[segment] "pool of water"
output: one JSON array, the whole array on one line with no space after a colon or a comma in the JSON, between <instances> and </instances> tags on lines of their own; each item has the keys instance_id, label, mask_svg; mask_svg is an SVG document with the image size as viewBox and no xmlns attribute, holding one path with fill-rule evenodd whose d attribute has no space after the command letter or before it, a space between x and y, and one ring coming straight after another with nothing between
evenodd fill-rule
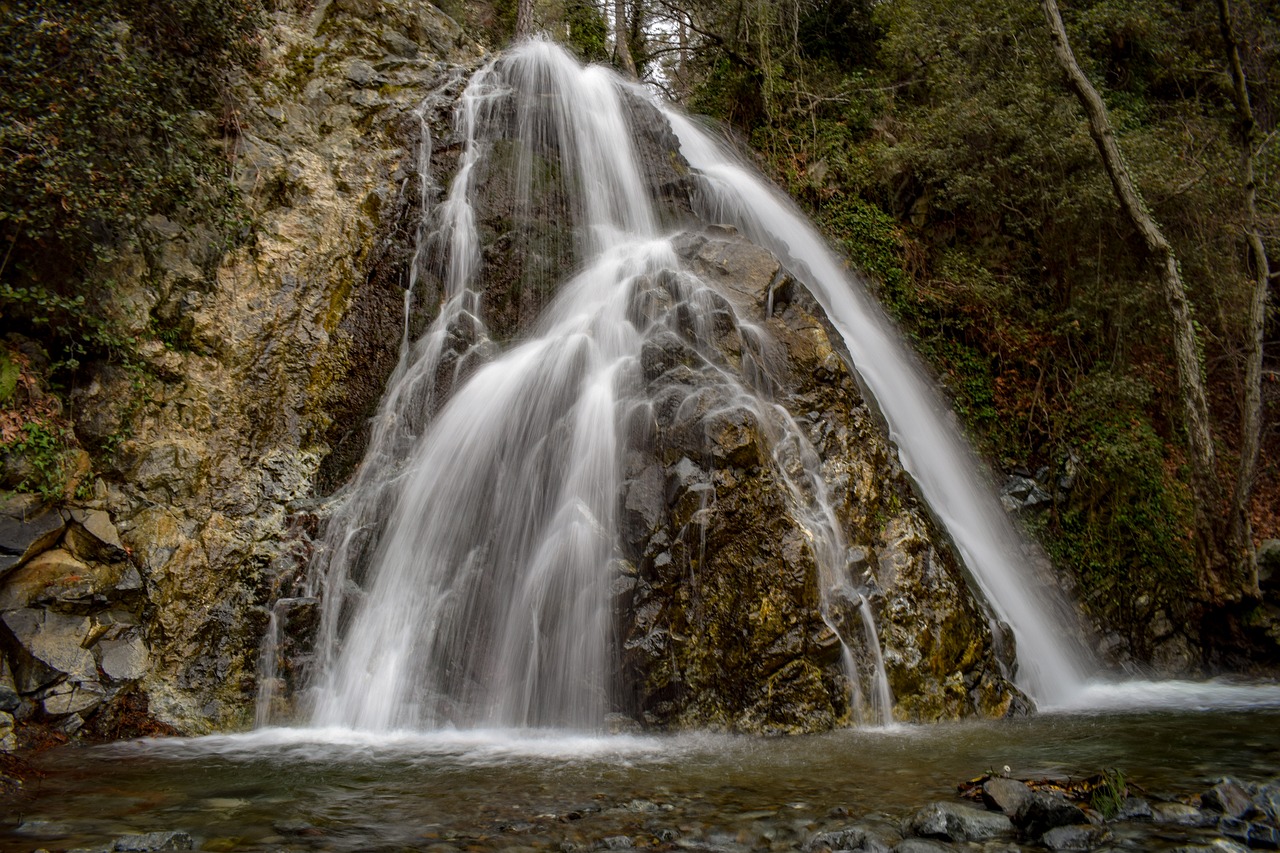
<instances>
[{"instance_id":1,"label":"pool of water","mask_svg":"<svg viewBox=\"0 0 1280 853\"><path fill-rule=\"evenodd\" d=\"M835 732L817 736L765 739L704 734L661 736L579 736L542 732L468 731L370 736L344 730L272 729L237 735L147 740L47 751L33 760L44 773L0 820L0 851L61 850L102 845L121 835L160 830L184 830L205 850L540 849L588 849L624 835L639 844L729 850L790 849L816 832L859 818L882 825L889 834L920 807L934 800L955 798L957 783L1007 765L1015 777L1084 776L1115 767L1153 796L1196 793L1222 774L1260 782L1280 774L1280 707L1240 705L1212 710L1110 711L1103 713L1047 713L1023 719Z\"/></svg>"}]
</instances>

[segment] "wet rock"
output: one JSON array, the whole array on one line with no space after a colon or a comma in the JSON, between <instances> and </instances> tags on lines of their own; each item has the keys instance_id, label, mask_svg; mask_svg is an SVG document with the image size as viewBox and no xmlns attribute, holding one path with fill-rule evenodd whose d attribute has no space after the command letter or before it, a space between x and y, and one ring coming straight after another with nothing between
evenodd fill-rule
<instances>
[{"instance_id":1,"label":"wet rock","mask_svg":"<svg viewBox=\"0 0 1280 853\"><path fill-rule=\"evenodd\" d=\"M1093 849L1105 841L1107 837L1107 830L1090 826L1070 825L1056 827L1045 832L1041 838L1041 842L1049 849L1058 853L1062 851L1087 851Z\"/></svg>"},{"instance_id":2,"label":"wet rock","mask_svg":"<svg viewBox=\"0 0 1280 853\"><path fill-rule=\"evenodd\" d=\"M0 710L0 753L6 753L14 751L17 747L17 740L14 731L15 721L13 715L7 711ZM0 791L3 791L3 784L0 784ZM0 782L4 781L0 778Z\"/></svg>"},{"instance_id":3,"label":"wet rock","mask_svg":"<svg viewBox=\"0 0 1280 853\"><path fill-rule=\"evenodd\" d=\"M1137 797L1126 797L1114 816L1114 820L1151 820L1153 816L1151 805L1145 799Z\"/></svg>"},{"instance_id":4,"label":"wet rock","mask_svg":"<svg viewBox=\"0 0 1280 853\"><path fill-rule=\"evenodd\" d=\"M913 833L919 836L957 842L985 840L1013 833L1013 825L1005 815L977 809L964 804L945 802L938 802L925 807L912 818L910 826Z\"/></svg>"},{"instance_id":5,"label":"wet rock","mask_svg":"<svg viewBox=\"0 0 1280 853\"><path fill-rule=\"evenodd\" d=\"M12 573L0 590L0 610L11 610L57 603L64 606L91 605L97 600L105 604L107 592L113 588L111 574L90 566L60 547L40 554Z\"/></svg>"},{"instance_id":6,"label":"wet rock","mask_svg":"<svg viewBox=\"0 0 1280 853\"><path fill-rule=\"evenodd\" d=\"M623 505L622 532L627 541L638 544L646 541L657 527L666 509L665 484L665 474L662 468L656 465L650 465L637 477L627 482Z\"/></svg>"},{"instance_id":7,"label":"wet rock","mask_svg":"<svg viewBox=\"0 0 1280 853\"><path fill-rule=\"evenodd\" d=\"M1231 779L1222 779L1208 791L1202 794L1200 800L1201 808L1208 811L1216 812L1228 818L1237 818L1245 814L1252 806L1251 795L1241 784Z\"/></svg>"},{"instance_id":8,"label":"wet rock","mask_svg":"<svg viewBox=\"0 0 1280 853\"><path fill-rule=\"evenodd\" d=\"M92 654L82 646L90 631L90 620L86 617L68 616L40 609L21 609L0 614L0 619L12 634L20 650L14 666L15 681L20 692L24 694L32 693L64 676L86 683L96 682L96 663Z\"/></svg>"},{"instance_id":9,"label":"wet rock","mask_svg":"<svg viewBox=\"0 0 1280 853\"><path fill-rule=\"evenodd\" d=\"M1275 850L1280 849L1280 831L1274 826L1250 822L1247 829L1247 843L1252 848L1258 849Z\"/></svg>"},{"instance_id":10,"label":"wet rock","mask_svg":"<svg viewBox=\"0 0 1280 853\"><path fill-rule=\"evenodd\" d=\"M127 555L118 531L107 512L93 509L72 508L67 511L73 524L68 526L67 534L69 548L79 559L111 562L124 559Z\"/></svg>"},{"instance_id":11,"label":"wet rock","mask_svg":"<svg viewBox=\"0 0 1280 853\"><path fill-rule=\"evenodd\" d=\"M83 714L95 708L106 699L103 687L96 681L66 681L56 684L37 693L44 713L52 717L58 717L74 714Z\"/></svg>"},{"instance_id":12,"label":"wet rock","mask_svg":"<svg viewBox=\"0 0 1280 853\"><path fill-rule=\"evenodd\" d=\"M1248 847L1224 838L1210 840L1209 844L1180 846L1172 849L1171 853L1250 853Z\"/></svg>"},{"instance_id":13,"label":"wet rock","mask_svg":"<svg viewBox=\"0 0 1280 853\"><path fill-rule=\"evenodd\" d=\"M715 413L704 422L704 426L713 457L734 467L750 467L760 464L760 452L758 440L759 431L754 413L744 408L737 407L732 409Z\"/></svg>"},{"instance_id":14,"label":"wet rock","mask_svg":"<svg viewBox=\"0 0 1280 853\"><path fill-rule=\"evenodd\" d=\"M1280 783L1273 782L1268 784L1259 786L1252 800L1254 809L1273 825L1280 825Z\"/></svg>"},{"instance_id":15,"label":"wet rock","mask_svg":"<svg viewBox=\"0 0 1280 853\"><path fill-rule=\"evenodd\" d=\"M852 850L869 851L888 851L889 848L873 835L861 827L849 827L841 829L822 832L815 835L806 842L802 849L808 853L829 853L833 851Z\"/></svg>"},{"instance_id":16,"label":"wet rock","mask_svg":"<svg viewBox=\"0 0 1280 853\"><path fill-rule=\"evenodd\" d=\"M1014 475L1010 477L1001 488L1000 497L1002 504L1008 512L1015 512L1035 509L1049 504L1052 500L1049 494L1031 477Z\"/></svg>"},{"instance_id":17,"label":"wet rock","mask_svg":"<svg viewBox=\"0 0 1280 853\"><path fill-rule=\"evenodd\" d=\"M13 712L19 705L20 699L11 669L5 656L0 653L0 711Z\"/></svg>"},{"instance_id":18,"label":"wet rock","mask_svg":"<svg viewBox=\"0 0 1280 853\"><path fill-rule=\"evenodd\" d=\"M1017 780L1004 777L993 777L984 783L982 789L982 799L988 807L1012 817L1031 797L1032 792L1025 784Z\"/></svg>"},{"instance_id":19,"label":"wet rock","mask_svg":"<svg viewBox=\"0 0 1280 853\"><path fill-rule=\"evenodd\" d=\"M1275 592L1280 591L1280 539L1269 539L1263 541L1258 548L1256 557L1257 561L1259 585L1266 592Z\"/></svg>"},{"instance_id":20,"label":"wet rock","mask_svg":"<svg viewBox=\"0 0 1280 853\"><path fill-rule=\"evenodd\" d=\"M910 838L903 840L892 848L892 853L945 853L954 849L948 845L930 839Z\"/></svg>"},{"instance_id":21,"label":"wet rock","mask_svg":"<svg viewBox=\"0 0 1280 853\"><path fill-rule=\"evenodd\" d=\"M149 651L145 642L138 635L130 635L117 639L100 641L98 645L101 651L100 667L107 677L115 681L129 681L141 679L147 673L149 665Z\"/></svg>"},{"instance_id":22,"label":"wet rock","mask_svg":"<svg viewBox=\"0 0 1280 853\"><path fill-rule=\"evenodd\" d=\"M1207 827L1215 825L1218 819L1216 815L1208 814L1197 808L1182 803L1168 802L1152 804L1152 820L1157 823L1191 827Z\"/></svg>"},{"instance_id":23,"label":"wet rock","mask_svg":"<svg viewBox=\"0 0 1280 853\"><path fill-rule=\"evenodd\" d=\"M1031 796L1021 804L1012 819L1014 823L1022 833L1031 838L1039 838L1049 830L1063 826L1088 823L1088 818L1082 810L1061 796L1042 792L1032 792Z\"/></svg>"},{"instance_id":24,"label":"wet rock","mask_svg":"<svg viewBox=\"0 0 1280 853\"><path fill-rule=\"evenodd\" d=\"M161 831L148 833L127 835L116 839L113 849L119 853L151 853L157 851L191 850L194 845L191 835L181 831Z\"/></svg>"},{"instance_id":25,"label":"wet rock","mask_svg":"<svg viewBox=\"0 0 1280 853\"><path fill-rule=\"evenodd\" d=\"M39 553L53 546L61 536L66 521L58 510L45 507L32 497L15 495L6 499L0 507L0 578Z\"/></svg>"}]
</instances>

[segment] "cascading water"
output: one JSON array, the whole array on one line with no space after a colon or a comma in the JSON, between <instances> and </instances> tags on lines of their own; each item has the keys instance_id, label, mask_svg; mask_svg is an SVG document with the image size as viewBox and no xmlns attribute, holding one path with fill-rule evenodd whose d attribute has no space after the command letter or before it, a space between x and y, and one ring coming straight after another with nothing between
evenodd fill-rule
<instances>
[{"instance_id":1,"label":"cascading water","mask_svg":"<svg viewBox=\"0 0 1280 853\"><path fill-rule=\"evenodd\" d=\"M473 76L457 108L463 152L448 196L436 209L415 258L414 283L428 258L445 284L438 319L403 355L373 425L370 447L358 475L330 519L312 583L323 600L312 722L374 730L455 725L599 728L611 708L615 660L610 564L616 558L621 460L638 413L652 406L638 377L644 344L678 329L691 344L712 384L690 392L679 411L713 405L750 412L768 445L773 471L816 564L822 617L843 650L855 718L879 724L892 721L892 702L867 591L850 569L851 557L814 449L793 417L773 400L769 333L742 317L683 265L670 236L664 236L633 142L630 111L645 95L603 68L582 68L559 48L535 39L509 52ZM975 481L972 458L946 424L934 395L878 314L802 218L684 117L664 108L687 160L698 172L710 221L730 221L780 258L813 291L843 336L860 375L884 410L902 457L996 609L1017 634L1026 687L1038 698L1051 699L1080 680L1080 666L1053 636L1055 623L1021 588L1012 556L1017 544L993 499ZM556 192L568 219L543 242L580 271L557 290L528 339L500 355L481 315L477 276L483 266L473 198L499 162L525 216ZM713 344L724 317L742 341L740 363L727 365ZM716 492L708 484L700 494L704 515ZM865 651L863 673L854 665L853 644Z\"/></svg>"},{"instance_id":2,"label":"cascading water","mask_svg":"<svg viewBox=\"0 0 1280 853\"><path fill-rule=\"evenodd\" d=\"M1017 642L1020 686L1047 707L1070 702L1078 696L1093 666L1086 651L1073 638L1078 634L1058 595L1047 589L1035 590L1022 537L1016 532L979 472L979 463L949 419L946 408L901 339L856 276L851 274L794 206L683 115L669 108L662 109L681 142L681 153L704 179L704 215L739 226L750 238L777 254L814 294L841 335L853 361L853 365L885 417L903 465L917 483L932 512L939 518L997 616L1011 627Z\"/></svg>"}]
</instances>

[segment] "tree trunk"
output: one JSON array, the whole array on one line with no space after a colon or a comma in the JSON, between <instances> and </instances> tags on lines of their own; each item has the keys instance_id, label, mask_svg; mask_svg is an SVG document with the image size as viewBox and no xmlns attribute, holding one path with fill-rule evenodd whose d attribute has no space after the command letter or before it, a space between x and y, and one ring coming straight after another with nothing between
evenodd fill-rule
<instances>
[{"instance_id":1,"label":"tree trunk","mask_svg":"<svg viewBox=\"0 0 1280 853\"><path fill-rule=\"evenodd\" d=\"M1220 28L1232 83L1232 95L1237 117L1244 183L1245 235L1253 268L1250 303L1245 332L1245 374L1241 402L1241 430L1240 461L1232 500L1229 539L1233 554L1240 563L1240 572L1252 593L1257 595L1257 568L1250 521L1250 504L1256 479L1262 420L1262 378L1264 329L1270 271L1268 258L1259 228L1256 203L1257 189L1254 149L1257 130L1228 0L1218 0Z\"/></svg>"},{"instance_id":2,"label":"tree trunk","mask_svg":"<svg viewBox=\"0 0 1280 853\"><path fill-rule=\"evenodd\" d=\"M516 25L515 38L518 39L526 38L532 34L533 26L533 0L518 0L517 5Z\"/></svg>"},{"instance_id":3,"label":"tree trunk","mask_svg":"<svg viewBox=\"0 0 1280 853\"><path fill-rule=\"evenodd\" d=\"M1120 205L1143 240L1156 268L1171 322L1179 397L1183 408L1201 544L1210 591L1217 597L1234 597L1239 594L1240 580L1221 576L1215 565L1220 555L1215 523L1221 508L1221 493L1216 475L1216 464L1197 338L1186 293L1174 251L1146 207L1120 152L1105 104L1080 67L1071 49L1056 0L1042 0L1041 5L1048 23L1056 57L1087 116L1089 128Z\"/></svg>"},{"instance_id":4,"label":"tree trunk","mask_svg":"<svg viewBox=\"0 0 1280 853\"><path fill-rule=\"evenodd\" d=\"M627 22L625 0L614 0L614 18L615 58L618 68L632 78L637 78L637 70L631 53L628 39L630 30Z\"/></svg>"}]
</instances>

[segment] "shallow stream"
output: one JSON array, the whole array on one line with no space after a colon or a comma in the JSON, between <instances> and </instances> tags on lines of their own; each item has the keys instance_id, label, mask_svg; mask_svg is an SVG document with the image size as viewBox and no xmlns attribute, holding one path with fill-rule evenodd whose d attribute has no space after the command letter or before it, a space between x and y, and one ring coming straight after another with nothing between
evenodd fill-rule
<instances>
[{"instance_id":1,"label":"shallow stream","mask_svg":"<svg viewBox=\"0 0 1280 853\"><path fill-rule=\"evenodd\" d=\"M271 729L240 735L141 741L47 751L34 759L44 774L0 821L0 851L60 850L107 845L123 834L183 830L204 850L575 849L634 846L728 851L795 849L816 832L861 820L890 840L917 809L934 800L955 800L957 783L1007 765L1014 777L1084 776L1115 767L1153 799L1198 793L1222 775L1260 782L1280 775L1280 706L1041 715L1023 719L835 732L817 736L765 739L704 734L600 737L480 731L368 736L342 730ZM1162 849L1195 837L1194 830L1149 834L1128 849Z\"/></svg>"}]
</instances>

